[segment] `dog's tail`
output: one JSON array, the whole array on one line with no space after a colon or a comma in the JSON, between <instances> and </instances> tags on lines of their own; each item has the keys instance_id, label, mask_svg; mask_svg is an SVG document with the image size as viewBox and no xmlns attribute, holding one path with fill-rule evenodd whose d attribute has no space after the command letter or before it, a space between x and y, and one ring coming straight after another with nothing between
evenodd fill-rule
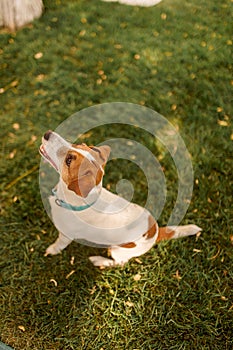
<instances>
[{"instance_id":1,"label":"dog's tail","mask_svg":"<svg viewBox=\"0 0 233 350\"><path fill-rule=\"evenodd\" d=\"M170 226L159 228L159 231L158 236L156 241L157 243L163 240L172 239L174 239L187 236L194 235L201 231L202 229L199 227L195 225L191 224L192 225L176 226Z\"/></svg>"}]
</instances>

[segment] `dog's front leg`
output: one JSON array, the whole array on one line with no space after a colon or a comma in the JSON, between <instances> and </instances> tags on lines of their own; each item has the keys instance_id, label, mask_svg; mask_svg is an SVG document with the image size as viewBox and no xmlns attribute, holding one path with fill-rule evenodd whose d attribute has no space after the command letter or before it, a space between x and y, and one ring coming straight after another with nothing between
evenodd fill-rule
<instances>
[{"instance_id":1,"label":"dog's front leg","mask_svg":"<svg viewBox=\"0 0 233 350\"><path fill-rule=\"evenodd\" d=\"M131 257L132 256L128 256L128 254L121 254L121 252L123 249L123 248L116 246L115 246L108 249L108 255L113 257L111 258L113 259L106 258L102 256L93 256L89 257L89 259L92 263L94 266L102 268L109 267L115 267L124 266L125 262L126 264Z\"/></svg>"},{"instance_id":2,"label":"dog's front leg","mask_svg":"<svg viewBox=\"0 0 233 350\"><path fill-rule=\"evenodd\" d=\"M100 256L92 256L88 258L92 263L94 266L102 268L109 267L123 266L123 264L118 263L115 261L111 259Z\"/></svg>"},{"instance_id":3,"label":"dog's front leg","mask_svg":"<svg viewBox=\"0 0 233 350\"><path fill-rule=\"evenodd\" d=\"M59 235L56 241L48 247L46 251L45 256L51 255L55 255L59 253L65 248L73 241L67 237L60 232L59 231Z\"/></svg>"}]
</instances>

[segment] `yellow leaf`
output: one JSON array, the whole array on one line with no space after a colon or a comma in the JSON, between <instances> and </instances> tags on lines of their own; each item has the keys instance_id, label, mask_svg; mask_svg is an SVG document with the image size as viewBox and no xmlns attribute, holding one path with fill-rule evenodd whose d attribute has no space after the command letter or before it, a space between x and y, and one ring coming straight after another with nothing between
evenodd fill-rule
<instances>
[{"instance_id":1,"label":"yellow leaf","mask_svg":"<svg viewBox=\"0 0 233 350\"><path fill-rule=\"evenodd\" d=\"M41 52L39 52L35 54L34 57L35 59L39 59L43 57L43 53Z\"/></svg>"},{"instance_id":2,"label":"yellow leaf","mask_svg":"<svg viewBox=\"0 0 233 350\"><path fill-rule=\"evenodd\" d=\"M37 74L36 80L38 81L42 81L45 77L45 75L43 74L39 74L38 76Z\"/></svg>"},{"instance_id":3,"label":"yellow leaf","mask_svg":"<svg viewBox=\"0 0 233 350\"><path fill-rule=\"evenodd\" d=\"M134 305L134 303L130 301L127 301L125 302L126 306L131 307L135 306Z\"/></svg>"},{"instance_id":4,"label":"yellow leaf","mask_svg":"<svg viewBox=\"0 0 233 350\"><path fill-rule=\"evenodd\" d=\"M178 280L181 280L182 278L180 275L179 270L176 270L176 274L172 276Z\"/></svg>"},{"instance_id":5,"label":"yellow leaf","mask_svg":"<svg viewBox=\"0 0 233 350\"><path fill-rule=\"evenodd\" d=\"M83 37L84 35L85 37L86 31L87 30L82 30L79 32L79 36Z\"/></svg>"},{"instance_id":6,"label":"yellow leaf","mask_svg":"<svg viewBox=\"0 0 233 350\"><path fill-rule=\"evenodd\" d=\"M37 136L33 135L31 137L31 141L34 142L37 140Z\"/></svg>"},{"instance_id":7,"label":"yellow leaf","mask_svg":"<svg viewBox=\"0 0 233 350\"><path fill-rule=\"evenodd\" d=\"M114 48L119 49L123 48L122 47L122 45L118 44L116 44L115 43Z\"/></svg>"},{"instance_id":8,"label":"yellow leaf","mask_svg":"<svg viewBox=\"0 0 233 350\"><path fill-rule=\"evenodd\" d=\"M54 279L50 279L50 282L53 282L55 286L56 288L57 286L58 285L56 280Z\"/></svg>"},{"instance_id":9,"label":"yellow leaf","mask_svg":"<svg viewBox=\"0 0 233 350\"><path fill-rule=\"evenodd\" d=\"M224 120L218 120L218 124L221 126L228 126L228 122Z\"/></svg>"},{"instance_id":10,"label":"yellow leaf","mask_svg":"<svg viewBox=\"0 0 233 350\"><path fill-rule=\"evenodd\" d=\"M66 275L66 279L67 279L76 272L74 271L76 270L72 270L71 272Z\"/></svg>"},{"instance_id":11,"label":"yellow leaf","mask_svg":"<svg viewBox=\"0 0 233 350\"><path fill-rule=\"evenodd\" d=\"M133 278L135 281L139 281L141 279L141 275L140 274L136 274Z\"/></svg>"},{"instance_id":12,"label":"yellow leaf","mask_svg":"<svg viewBox=\"0 0 233 350\"><path fill-rule=\"evenodd\" d=\"M16 87L18 85L18 81L16 79L15 81L11 82L10 86L12 87Z\"/></svg>"},{"instance_id":13,"label":"yellow leaf","mask_svg":"<svg viewBox=\"0 0 233 350\"><path fill-rule=\"evenodd\" d=\"M193 252L199 253L202 252L200 249L195 249L194 247Z\"/></svg>"},{"instance_id":14,"label":"yellow leaf","mask_svg":"<svg viewBox=\"0 0 233 350\"><path fill-rule=\"evenodd\" d=\"M139 60L140 59L140 55L139 54L135 54L134 57L135 60Z\"/></svg>"},{"instance_id":15,"label":"yellow leaf","mask_svg":"<svg viewBox=\"0 0 233 350\"><path fill-rule=\"evenodd\" d=\"M9 159L13 159L14 158L17 151L16 149L12 151L9 155Z\"/></svg>"},{"instance_id":16,"label":"yellow leaf","mask_svg":"<svg viewBox=\"0 0 233 350\"><path fill-rule=\"evenodd\" d=\"M19 130L20 127L19 123L15 123L12 125L14 130Z\"/></svg>"}]
</instances>

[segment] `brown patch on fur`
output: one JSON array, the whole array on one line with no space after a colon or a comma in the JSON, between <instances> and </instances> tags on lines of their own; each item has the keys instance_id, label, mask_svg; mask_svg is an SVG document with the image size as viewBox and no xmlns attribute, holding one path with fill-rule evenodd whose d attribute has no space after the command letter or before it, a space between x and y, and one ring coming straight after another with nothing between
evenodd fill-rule
<instances>
[{"instance_id":1,"label":"brown patch on fur","mask_svg":"<svg viewBox=\"0 0 233 350\"><path fill-rule=\"evenodd\" d=\"M128 248L135 248L136 246L137 245L133 242L129 242L129 243L119 245L121 246L119 247Z\"/></svg>"},{"instance_id":2,"label":"brown patch on fur","mask_svg":"<svg viewBox=\"0 0 233 350\"><path fill-rule=\"evenodd\" d=\"M142 237L146 237L146 239L150 239L154 237L155 236L157 227L155 219L150 215L148 218L148 231L142 235L144 236Z\"/></svg>"},{"instance_id":3,"label":"brown patch on fur","mask_svg":"<svg viewBox=\"0 0 233 350\"><path fill-rule=\"evenodd\" d=\"M103 172L99 169L98 169L96 165L92 163L87 160L87 167L92 168L96 174L95 175L96 180L95 183L97 187L101 181L103 176ZM89 147L84 143L80 144L82 145L72 145L73 147L78 149L82 149L85 151L90 152L90 153L96 160L96 164L97 162L100 166L101 165L98 161L93 153L92 148L98 149L98 155L101 155L101 151L100 151L98 147L91 146ZM101 156L101 160L102 158L103 160L105 159ZM84 166L82 163L82 167ZM101 167L104 167L105 163L104 165ZM81 161L85 161L85 158L84 160ZM84 158L83 156L82 160ZM82 157L81 154L80 156ZM97 169L97 174L96 172Z\"/></svg>"},{"instance_id":4,"label":"brown patch on fur","mask_svg":"<svg viewBox=\"0 0 233 350\"><path fill-rule=\"evenodd\" d=\"M102 181L103 173L103 172L99 169L96 175L96 185L97 185Z\"/></svg>"},{"instance_id":5,"label":"brown patch on fur","mask_svg":"<svg viewBox=\"0 0 233 350\"><path fill-rule=\"evenodd\" d=\"M63 181L67 184L68 188L73 191L79 196L86 197L93 188L101 182L103 175L103 173L100 167L104 167L110 152L110 147L106 146L95 147L95 151L86 145L85 144L79 145L73 145L73 147L77 149L85 150L91 154L95 160L94 161L90 161L82 155L77 152L73 150L69 150L67 154L65 159L69 158L71 160L67 166L66 159L62 171L62 177Z\"/></svg>"},{"instance_id":6,"label":"brown patch on fur","mask_svg":"<svg viewBox=\"0 0 233 350\"><path fill-rule=\"evenodd\" d=\"M157 243L163 240L167 240L172 238L174 236L175 232L176 231L170 230L166 227L161 227L163 228L159 228L159 231L158 236L156 242Z\"/></svg>"},{"instance_id":7,"label":"brown patch on fur","mask_svg":"<svg viewBox=\"0 0 233 350\"><path fill-rule=\"evenodd\" d=\"M67 152L66 159L68 157L73 158L68 167L65 160L62 170L62 177L63 181L67 184L68 189L73 190L78 196L86 197L91 190L96 184L97 168L83 156L71 150ZM84 149L84 147L81 148ZM99 176L98 179L99 181Z\"/></svg>"}]
</instances>

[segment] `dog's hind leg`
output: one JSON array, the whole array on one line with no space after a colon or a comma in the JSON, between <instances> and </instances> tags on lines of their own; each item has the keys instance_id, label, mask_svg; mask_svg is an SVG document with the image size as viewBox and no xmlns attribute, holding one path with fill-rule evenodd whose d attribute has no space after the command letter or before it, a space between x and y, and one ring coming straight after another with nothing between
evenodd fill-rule
<instances>
[{"instance_id":1,"label":"dog's hind leg","mask_svg":"<svg viewBox=\"0 0 233 350\"><path fill-rule=\"evenodd\" d=\"M56 241L48 247L46 251L45 256L51 255L55 255L59 253L65 248L73 241L70 239L60 232L59 231L59 235Z\"/></svg>"}]
</instances>

